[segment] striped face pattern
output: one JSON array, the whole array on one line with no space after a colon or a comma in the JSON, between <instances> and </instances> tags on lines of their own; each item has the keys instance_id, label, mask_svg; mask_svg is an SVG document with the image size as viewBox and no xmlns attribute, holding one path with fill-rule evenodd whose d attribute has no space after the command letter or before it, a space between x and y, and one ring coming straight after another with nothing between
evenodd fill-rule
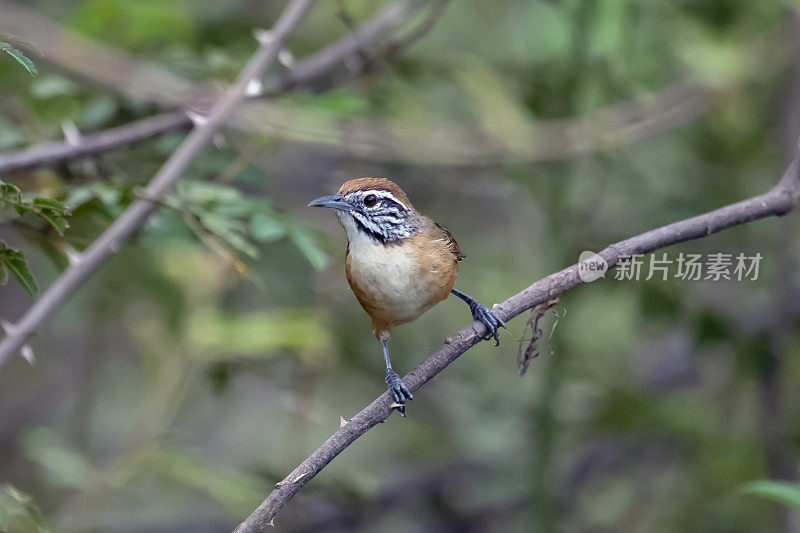
<instances>
[{"instance_id":1,"label":"striped face pattern","mask_svg":"<svg viewBox=\"0 0 800 533\"><path fill-rule=\"evenodd\" d=\"M412 214L411 208L398 199L390 191L377 189L375 190L359 190L348 193L342 198L353 207L347 214L351 216L358 230L366 234L372 239L384 244L389 244L414 235L417 231L417 225Z\"/></svg>"}]
</instances>

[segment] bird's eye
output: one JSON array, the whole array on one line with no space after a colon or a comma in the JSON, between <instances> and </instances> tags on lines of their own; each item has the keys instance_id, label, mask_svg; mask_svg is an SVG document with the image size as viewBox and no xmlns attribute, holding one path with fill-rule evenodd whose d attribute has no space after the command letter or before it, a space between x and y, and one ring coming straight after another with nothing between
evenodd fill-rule
<instances>
[{"instance_id":1,"label":"bird's eye","mask_svg":"<svg viewBox=\"0 0 800 533\"><path fill-rule=\"evenodd\" d=\"M375 195L371 194L364 197L363 202L365 206L370 207L374 206L377 202L377 198Z\"/></svg>"}]
</instances>

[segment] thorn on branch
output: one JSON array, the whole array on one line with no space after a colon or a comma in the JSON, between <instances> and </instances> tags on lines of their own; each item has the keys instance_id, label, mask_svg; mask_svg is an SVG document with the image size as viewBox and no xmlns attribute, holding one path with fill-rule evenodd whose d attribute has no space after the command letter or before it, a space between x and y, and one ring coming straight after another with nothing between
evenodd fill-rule
<instances>
[{"instance_id":1,"label":"thorn on branch","mask_svg":"<svg viewBox=\"0 0 800 533\"><path fill-rule=\"evenodd\" d=\"M539 344L542 337L542 331L539 325L539 321L543 318L547 311L554 307L560 301L560 297L556 296L532 308L529 318L525 325L522 338L520 340L517 360L519 373L522 377L527 371L531 360L539 356L541 352ZM556 318L556 322L554 323L549 335L551 337L561 315L554 311ZM529 326L531 329L531 335L530 339L525 339L525 333Z\"/></svg>"},{"instance_id":2,"label":"thorn on branch","mask_svg":"<svg viewBox=\"0 0 800 533\"><path fill-rule=\"evenodd\" d=\"M192 121L194 127L198 128L204 126L208 121L208 117L200 114L193 111L187 111L186 113L188 118Z\"/></svg>"},{"instance_id":3,"label":"thorn on branch","mask_svg":"<svg viewBox=\"0 0 800 533\"><path fill-rule=\"evenodd\" d=\"M2 329L6 335L13 335L17 333L16 326L13 324L5 320L0 320L0 329Z\"/></svg>"},{"instance_id":4,"label":"thorn on branch","mask_svg":"<svg viewBox=\"0 0 800 533\"><path fill-rule=\"evenodd\" d=\"M295 59L291 51L286 48L284 48L279 51L278 56L278 61L287 68L292 69L295 63Z\"/></svg>"},{"instance_id":5,"label":"thorn on branch","mask_svg":"<svg viewBox=\"0 0 800 533\"><path fill-rule=\"evenodd\" d=\"M20 351L21 356L33 367L36 363L36 359L32 347L27 342L21 346ZM13 336L19 334L19 330L17 326L5 320L0 320L0 328L5 332L6 336Z\"/></svg>"},{"instance_id":6,"label":"thorn on branch","mask_svg":"<svg viewBox=\"0 0 800 533\"><path fill-rule=\"evenodd\" d=\"M252 98L258 97L264 95L264 88L263 84L260 79L253 79L249 81L245 91L246 96Z\"/></svg>"},{"instance_id":7,"label":"thorn on branch","mask_svg":"<svg viewBox=\"0 0 800 533\"><path fill-rule=\"evenodd\" d=\"M32 347L26 343L21 347L20 352L21 356L33 367L36 363L36 359Z\"/></svg>"},{"instance_id":8,"label":"thorn on branch","mask_svg":"<svg viewBox=\"0 0 800 533\"><path fill-rule=\"evenodd\" d=\"M305 472L301 474L295 477L295 479L291 482L295 483L299 483L300 482L307 477L311 475L311 472Z\"/></svg>"},{"instance_id":9,"label":"thorn on branch","mask_svg":"<svg viewBox=\"0 0 800 533\"><path fill-rule=\"evenodd\" d=\"M72 120L64 120L61 125L65 140L68 145L73 146L80 146L83 137L76 125Z\"/></svg>"},{"instance_id":10,"label":"thorn on branch","mask_svg":"<svg viewBox=\"0 0 800 533\"><path fill-rule=\"evenodd\" d=\"M282 486L290 483L295 484L300 482L307 477L311 476L313 474L310 472L305 472L300 474L290 481L288 477L280 481L275 484L275 487L278 488L282 487Z\"/></svg>"},{"instance_id":11,"label":"thorn on branch","mask_svg":"<svg viewBox=\"0 0 800 533\"><path fill-rule=\"evenodd\" d=\"M274 36L272 31L261 29L256 29L253 33L253 37L257 40L260 45L265 46L270 44L274 40Z\"/></svg>"},{"instance_id":12,"label":"thorn on branch","mask_svg":"<svg viewBox=\"0 0 800 533\"><path fill-rule=\"evenodd\" d=\"M65 242L60 245L62 251L66 257L70 265L75 265L79 264L82 260L82 254L69 244Z\"/></svg>"},{"instance_id":13,"label":"thorn on branch","mask_svg":"<svg viewBox=\"0 0 800 533\"><path fill-rule=\"evenodd\" d=\"M340 415L340 423L339 427L341 428L345 426L348 422L345 418Z\"/></svg>"}]
</instances>

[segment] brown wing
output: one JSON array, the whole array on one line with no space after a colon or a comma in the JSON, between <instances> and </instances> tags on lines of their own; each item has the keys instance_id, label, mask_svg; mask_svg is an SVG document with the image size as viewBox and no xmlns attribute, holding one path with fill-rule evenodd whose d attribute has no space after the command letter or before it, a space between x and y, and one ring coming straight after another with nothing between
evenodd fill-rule
<instances>
[{"instance_id":1,"label":"brown wing","mask_svg":"<svg viewBox=\"0 0 800 533\"><path fill-rule=\"evenodd\" d=\"M452 253L455 257L456 261L460 261L467 257L460 251L459 246L452 234L446 227L442 225L437 222L434 222L435 226L443 233L443 239L447 241L447 246Z\"/></svg>"}]
</instances>

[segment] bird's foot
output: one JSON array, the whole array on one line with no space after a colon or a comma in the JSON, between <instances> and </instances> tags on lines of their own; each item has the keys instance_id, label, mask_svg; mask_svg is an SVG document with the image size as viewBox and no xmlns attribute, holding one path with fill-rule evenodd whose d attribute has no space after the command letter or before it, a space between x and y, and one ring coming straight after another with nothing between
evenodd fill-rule
<instances>
[{"instance_id":1,"label":"bird's foot","mask_svg":"<svg viewBox=\"0 0 800 533\"><path fill-rule=\"evenodd\" d=\"M489 308L477 301L473 301L470 305L470 309L474 320L481 322L486 327L488 331L483 340L488 340L492 338L496 341L496 346L499 346L499 328L501 327L506 328L505 323Z\"/></svg>"},{"instance_id":2,"label":"bird's foot","mask_svg":"<svg viewBox=\"0 0 800 533\"><path fill-rule=\"evenodd\" d=\"M397 409L405 417L405 404L406 400L413 400L413 395L409 390L406 385L397 373L392 370L387 370L385 380L389 390L392 394L394 401L393 408Z\"/></svg>"}]
</instances>

